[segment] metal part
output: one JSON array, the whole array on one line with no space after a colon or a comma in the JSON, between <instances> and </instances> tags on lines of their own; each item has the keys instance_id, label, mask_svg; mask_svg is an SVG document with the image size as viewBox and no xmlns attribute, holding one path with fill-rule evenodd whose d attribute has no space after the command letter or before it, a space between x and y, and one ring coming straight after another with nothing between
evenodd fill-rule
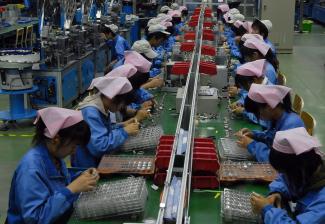
<instances>
[{"instance_id":1,"label":"metal part","mask_svg":"<svg viewBox=\"0 0 325 224\"><path fill-rule=\"evenodd\" d=\"M220 157L223 160L234 160L238 161L243 160L254 160L254 158L247 150L247 149L239 147L237 144L235 139L227 138L221 138L218 142L218 146Z\"/></svg>"},{"instance_id":2,"label":"metal part","mask_svg":"<svg viewBox=\"0 0 325 224\"><path fill-rule=\"evenodd\" d=\"M125 215L140 215L144 212L146 201L148 194L146 183L144 178L140 178L131 177L123 180L109 182L98 186L95 190L89 192L85 192L81 193L78 199L74 205L74 213L73 217L78 220L87 219L101 219L109 217Z\"/></svg>"}]
</instances>

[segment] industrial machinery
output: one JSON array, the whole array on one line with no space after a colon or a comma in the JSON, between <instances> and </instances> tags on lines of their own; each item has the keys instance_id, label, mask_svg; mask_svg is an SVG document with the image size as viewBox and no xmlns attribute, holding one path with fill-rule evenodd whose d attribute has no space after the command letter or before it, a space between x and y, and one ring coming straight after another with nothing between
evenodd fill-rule
<instances>
[{"instance_id":1,"label":"industrial machinery","mask_svg":"<svg viewBox=\"0 0 325 224\"><path fill-rule=\"evenodd\" d=\"M37 54L27 50L2 50L0 53L0 69L1 87L0 94L4 94L9 95L10 107L9 111L0 111L0 119L5 121L5 125L0 129L6 130L8 127L6 123L8 121L16 121L16 120L32 118L36 116L36 111L32 109L25 107L25 101L24 99L25 95L37 91L37 87L33 86L32 69L33 64L39 62L39 54Z\"/></svg>"}]
</instances>

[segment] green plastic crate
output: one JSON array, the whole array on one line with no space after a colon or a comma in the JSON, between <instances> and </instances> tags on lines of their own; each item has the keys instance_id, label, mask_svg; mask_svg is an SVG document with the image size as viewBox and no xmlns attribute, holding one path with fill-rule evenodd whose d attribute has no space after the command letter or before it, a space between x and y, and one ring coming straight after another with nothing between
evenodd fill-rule
<instances>
[{"instance_id":1,"label":"green plastic crate","mask_svg":"<svg viewBox=\"0 0 325 224\"><path fill-rule=\"evenodd\" d=\"M303 32L311 32L312 29L313 21L309 20L303 20Z\"/></svg>"}]
</instances>

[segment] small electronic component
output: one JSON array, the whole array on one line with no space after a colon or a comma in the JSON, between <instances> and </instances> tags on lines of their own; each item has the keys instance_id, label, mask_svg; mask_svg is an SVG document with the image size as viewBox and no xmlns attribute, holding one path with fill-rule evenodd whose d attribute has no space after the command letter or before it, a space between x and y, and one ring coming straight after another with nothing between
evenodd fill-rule
<instances>
[{"instance_id":1,"label":"small electronic component","mask_svg":"<svg viewBox=\"0 0 325 224\"><path fill-rule=\"evenodd\" d=\"M220 157L223 160L233 160L237 161L248 160L254 160L252 155L247 151L247 149L239 147L237 144L235 139L227 138L220 138L220 140L218 142L218 146Z\"/></svg>"},{"instance_id":2,"label":"small electronic component","mask_svg":"<svg viewBox=\"0 0 325 224\"><path fill-rule=\"evenodd\" d=\"M269 182L273 181L276 177L277 173L270 164L266 163L261 163L249 161L241 161L237 162L231 161L225 161L220 164L222 165L221 166L219 172L219 176L221 184L222 183L229 183L239 181L260 181Z\"/></svg>"},{"instance_id":3,"label":"small electronic component","mask_svg":"<svg viewBox=\"0 0 325 224\"><path fill-rule=\"evenodd\" d=\"M163 130L161 126L150 126L152 127L148 127L141 129L137 136L130 136L122 146L121 149L123 151L131 151L150 150L155 149L157 146L160 138L163 134Z\"/></svg>"},{"instance_id":4,"label":"small electronic component","mask_svg":"<svg viewBox=\"0 0 325 224\"><path fill-rule=\"evenodd\" d=\"M147 198L148 194L146 183L144 178L140 177L136 178L134 177L130 177L125 179L116 181L111 181L107 183L97 186L95 190L81 193L78 199L74 205L74 210L73 219L77 220L92 219L90 220L104 219L109 217L129 215L141 215L144 211Z\"/></svg>"},{"instance_id":5,"label":"small electronic component","mask_svg":"<svg viewBox=\"0 0 325 224\"><path fill-rule=\"evenodd\" d=\"M102 158L97 169L100 174L124 173L125 174L135 174L150 175L154 174L154 170L155 156L132 155L106 155L102 157Z\"/></svg>"},{"instance_id":6,"label":"small electronic component","mask_svg":"<svg viewBox=\"0 0 325 224\"><path fill-rule=\"evenodd\" d=\"M260 219L261 219L259 215L253 213L252 208L250 201L250 193L244 192L239 191L225 188L221 198L221 216L223 217L224 221L229 222L238 223L236 222L245 223L259 223Z\"/></svg>"}]
</instances>

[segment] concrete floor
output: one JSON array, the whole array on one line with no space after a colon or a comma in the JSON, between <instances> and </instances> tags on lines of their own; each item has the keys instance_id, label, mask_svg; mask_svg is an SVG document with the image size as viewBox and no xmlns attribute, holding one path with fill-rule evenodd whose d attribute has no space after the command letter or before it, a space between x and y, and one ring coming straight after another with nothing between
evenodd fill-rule
<instances>
[{"instance_id":1,"label":"concrete floor","mask_svg":"<svg viewBox=\"0 0 325 224\"><path fill-rule=\"evenodd\" d=\"M297 93L302 96L305 102L305 110L311 113L317 120L316 134L325 145L325 125L321 122L325 120L325 45L325 27L314 25L312 34L295 34L294 42L295 44L293 54L279 55L280 67L287 77L287 85L291 87ZM8 201L8 196L10 185L12 175L17 164L24 153L28 150L31 139L28 135L32 134L33 130L30 125L30 122L19 123L19 127L10 130L6 132L0 132L0 168L1 172L0 177L0 223L4 222ZM8 106L8 98L5 96L0 96L0 110L5 110Z\"/></svg>"}]
</instances>

